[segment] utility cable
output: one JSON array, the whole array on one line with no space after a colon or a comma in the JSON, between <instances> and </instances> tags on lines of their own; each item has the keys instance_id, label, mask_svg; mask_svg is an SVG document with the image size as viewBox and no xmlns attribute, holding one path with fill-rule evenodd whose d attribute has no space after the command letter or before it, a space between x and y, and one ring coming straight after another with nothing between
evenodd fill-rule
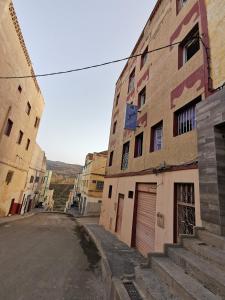
<instances>
[{"instance_id":1,"label":"utility cable","mask_svg":"<svg viewBox=\"0 0 225 300\"><path fill-rule=\"evenodd\" d=\"M143 55L143 53L139 53L139 54L132 55L127 57L98 64L87 66L85 67L68 70L55 72L40 74L33 75L15 76L0 76L0 79L17 79L32 78L43 77L59 75L65 74L82 71L86 70L91 69L97 68L105 66L112 64L118 63L124 61L126 61L133 58L139 57ZM170 47L170 48L181 43L182 42L174 42L176 43L169 44L165 46L160 47L146 52L148 54L156 52Z\"/></svg>"}]
</instances>

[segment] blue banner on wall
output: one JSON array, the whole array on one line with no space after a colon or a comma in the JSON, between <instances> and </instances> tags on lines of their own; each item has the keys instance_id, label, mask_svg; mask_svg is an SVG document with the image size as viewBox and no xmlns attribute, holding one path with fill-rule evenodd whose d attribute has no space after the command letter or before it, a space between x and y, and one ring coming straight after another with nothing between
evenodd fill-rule
<instances>
[{"instance_id":1,"label":"blue banner on wall","mask_svg":"<svg viewBox=\"0 0 225 300\"><path fill-rule=\"evenodd\" d=\"M123 128L131 130L136 130L137 124L138 107L135 105L131 104L127 104L126 108L125 123L125 127Z\"/></svg>"}]
</instances>

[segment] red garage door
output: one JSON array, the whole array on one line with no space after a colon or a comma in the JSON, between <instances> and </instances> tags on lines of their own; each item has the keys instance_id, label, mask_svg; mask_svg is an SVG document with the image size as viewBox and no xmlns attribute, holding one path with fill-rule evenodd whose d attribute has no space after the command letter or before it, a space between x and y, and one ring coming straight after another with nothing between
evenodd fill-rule
<instances>
[{"instance_id":1,"label":"red garage door","mask_svg":"<svg viewBox=\"0 0 225 300\"><path fill-rule=\"evenodd\" d=\"M157 184L150 184L142 183L137 185L136 209L136 215L134 219L136 223L135 230L135 246L145 257L150 252L154 251L155 237L155 231L156 209L156 194Z\"/></svg>"}]
</instances>

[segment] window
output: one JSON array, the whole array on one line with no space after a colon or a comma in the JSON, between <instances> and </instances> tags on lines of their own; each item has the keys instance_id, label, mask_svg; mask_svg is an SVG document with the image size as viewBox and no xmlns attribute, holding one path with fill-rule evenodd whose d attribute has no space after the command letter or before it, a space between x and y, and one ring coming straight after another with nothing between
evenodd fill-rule
<instances>
[{"instance_id":1,"label":"window","mask_svg":"<svg viewBox=\"0 0 225 300\"><path fill-rule=\"evenodd\" d=\"M117 121L115 121L113 125L113 134L115 134L117 125Z\"/></svg>"},{"instance_id":2,"label":"window","mask_svg":"<svg viewBox=\"0 0 225 300\"><path fill-rule=\"evenodd\" d=\"M199 50L200 49L199 30L198 23L185 38L179 47L179 68L192 58Z\"/></svg>"},{"instance_id":3,"label":"window","mask_svg":"<svg viewBox=\"0 0 225 300\"><path fill-rule=\"evenodd\" d=\"M34 176L31 176L30 179L30 183L33 183L34 181Z\"/></svg>"},{"instance_id":4,"label":"window","mask_svg":"<svg viewBox=\"0 0 225 300\"><path fill-rule=\"evenodd\" d=\"M146 47L146 48L141 56L141 70L142 68L145 64L147 60L148 54L148 47Z\"/></svg>"},{"instance_id":5,"label":"window","mask_svg":"<svg viewBox=\"0 0 225 300\"><path fill-rule=\"evenodd\" d=\"M29 102L27 102L26 108L25 112L26 110L27 115L30 115L31 110L31 106Z\"/></svg>"},{"instance_id":6,"label":"window","mask_svg":"<svg viewBox=\"0 0 225 300\"><path fill-rule=\"evenodd\" d=\"M37 128L38 128L40 122L40 118L36 117L34 127Z\"/></svg>"},{"instance_id":7,"label":"window","mask_svg":"<svg viewBox=\"0 0 225 300\"><path fill-rule=\"evenodd\" d=\"M114 152L113 150L110 154L109 161L109 166L112 166L113 160L113 156Z\"/></svg>"},{"instance_id":8,"label":"window","mask_svg":"<svg viewBox=\"0 0 225 300\"><path fill-rule=\"evenodd\" d=\"M5 134L6 136L10 136L11 131L13 126L13 122L9 119L8 118L5 130Z\"/></svg>"},{"instance_id":9,"label":"window","mask_svg":"<svg viewBox=\"0 0 225 300\"><path fill-rule=\"evenodd\" d=\"M26 150L28 150L30 145L30 139L27 139Z\"/></svg>"},{"instance_id":10,"label":"window","mask_svg":"<svg viewBox=\"0 0 225 300\"><path fill-rule=\"evenodd\" d=\"M23 133L20 129L17 142L19 144L21 144L23 137Z\"/></svg>"},{"instance_id":11,"label":"window","mask_svg":"<svg viewBox=\"0 0 225 300\"><path fill-rule=\"evenodd\" d=\"M196 104L201 101L201 96L200 96L190 103L189 103L174 113L174 136L180 135L188 132L196 128Z\"/></svg>"},{"instance_id":12,"label":"window","mask_svg":"<svg viewBox=\"0 0 225 300\"><path fill-rule=\"evenodd\" d=\"M133 191L129 191L128 193L128 197L129 199L133 199L134 193Z\"/></svg>"},{"instance_id":13,"label":"window","mask_svg":"<svg viewBox=\"0 0 225 300\"><path fill-rule=\"evenodd\" d=\"M35 183L38 183L39 181L39 177L38 175L35 179Z\"/></svg>"},{"instance_id":14,"label":"window","mask_svg":"<svg viewBox=\"0 0 225 300\"><path fill-rule=\"evenodd\" d=\"M19 84L18 89L18 90L21 94L22 92L22 88Z\"/></svg>"},{"instance_id":15,"label":"window","mask_svg":"<svg viewBox=\"0 0 225 300\"><path fill-rule=\"evenodd\" d=\"M12 171L8 171L5 182L6 182L7 186L12 180L14 172Z\"/></svg>"},{"instance_id":16,"label":"window","mask_svg":"<svg viewBox=\"0 0 225 300\"><path fill-rule=\"evenodd\" d=\"M134 68L129 77L129 78L128 93L132 92L134 90L135 86L135 70Z\"/></svg>"},{"instance_id":17,"label":"window","mask_svg":"<svg viewBox=\"0 0 225 300\"><path fill-rule=\"evenodd\" d=\"M163 131L163 123L161 120L161 122L152 127L151 132L151 140L150 151L152 152L157 151L162 149Z\"/></svg>"},{"instance_id":18,"label":"window","mask_svg":"<svg viewBox=\"0 0 225 300\"><path fill-rule=\"evenodd\" d=\"M92 180L92 183L95 184L96 184L96 180Z\"/></svg>"},{"instance_id":19,"label":"window","mask_svg":"<svg viewBox=\"0 0 225 300\"><path fill-rule=\"evenodd\" d=\"M138 97L138 108L140 108L145 104L146 98L146 88L145 86L139 94Z\"/></svg>"},{"instance_id":20,"label":"window","mask_svg":"<svg viewBox=\"0 0 225 300\"><path fill-rule=\"evenodd\" d=\"M120 94L118 94L116 98L116 107L118 105L119 101Z\"/></svg>"},{"instance_id":21,"label":"window","mask_svg":"<svg viewBox=\"0 0 225 300\"><path fill-rule=\"evenodd\" d=\"M177 0L177 11L179 12L182 8L188 1L189 0Z\"/></svg>"},{"instance_id":22,"label":"window","mask_svg":"<svg viewBox=\"0 0 225 300\"><path fill-rule=\"evenodd\" d=\"M111 198L112 196L112 185L109 185L108 196L108 198Z\"/></svg>"},{"instance_id":23,"label":"window","mask_svg":"<svg viewBox=\"0 0 225 300\"><path fill-rule=\"evenodd\" d=\"M102 181L97 181L96 184L96 189L99 191L103 191L104 186L104 182Z\"/></svg>"},{"instance_id":24,"label":"window","mask_svg":"<svg viewBox=\"0 0 225 300\"><path fill-rule=\"evenodd\" d=\"M134 156L135 158L138 157L142 156L143 150L143 132L141 133L135 137L135 147Z\"/></svg>"},{"instance_id":25,"label":"window","mask_svg":"<svg viewBox=\"0 0 225 300\"><path fill-rule=\"evenodd\" d=\"M124 170L128 168L129 152L130 142L128 142L123 145L122 159L121 166L121 170Z\"/></svg>"}]
</instances>

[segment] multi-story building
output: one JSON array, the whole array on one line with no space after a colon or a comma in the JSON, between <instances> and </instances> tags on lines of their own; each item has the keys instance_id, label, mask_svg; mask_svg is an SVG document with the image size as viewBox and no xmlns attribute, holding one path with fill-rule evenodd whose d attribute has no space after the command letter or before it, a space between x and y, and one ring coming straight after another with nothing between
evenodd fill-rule
<instances>
[{"instance_id":1,"label":"multi-story building","mask_svg":"<svg viewBox=\"0 0 225 300\"><path fill-rule=\"evenodd\" d=\"M104 185L104 181L105 171L107 159L107 151L103 151L98 153L91 153L87 154L83 171L81 175L80 186L79 191L80 189L80 206L79 204L81 214L88 215L99 215L102 201L102 194Z\"/></svg>"},{"instance_id":2,"label":"multi-story building","mask_svg":"<svg viewBox=\"0 0 225 300\"><path fill-rule=\"evenodd\" d=\"M162 251L165 243L177 242L179 234L192 234L194 226L201 226L198 157L196 122L196 105L203 101L213 93L215 89L225 81L225 66L219 62L224 61L224 40L220 29L224 28L225 7L223 1L203 0L158 0L156 5L148 20L132 53L133 58L129 59L117 82L113 107L107 165L100 222L107 229L114 233L123 241L129 245L136 248L144 255L153 251ZM219 71L221 78L217 77Z\"/></svg>"},{"instance_id":3,"label":"multi-story building","mask_svg":"<svg viewBox=\"0 0 225 300\"><path fill-rule=\"evenodd\" d=\"M29 168L36 142L36 138L42 113L44 106L44 101L35 77L29 78L0 79L0 215L3 216L20 212L28 178ZM22 34L12 2L6 0L0 2L0 61L1 77L15 77L27 75L34 75L34 71L32 65Z\"/></svg>"},{"instance_id":4,"label":"multi-story building","mask_svg":"<svg viewBox=\"0 0 225 300\"><path fill-rule=\"evenodd\" d=\"M46 162L45 152L42 150L38 144L35 144L34 148L31 162L29 168L25 190L23 197L21 212L22 214L30 210L35 207L35 206L38 202L41 195L41 193L45 185Z\"/></svg>"}]
</instances>

